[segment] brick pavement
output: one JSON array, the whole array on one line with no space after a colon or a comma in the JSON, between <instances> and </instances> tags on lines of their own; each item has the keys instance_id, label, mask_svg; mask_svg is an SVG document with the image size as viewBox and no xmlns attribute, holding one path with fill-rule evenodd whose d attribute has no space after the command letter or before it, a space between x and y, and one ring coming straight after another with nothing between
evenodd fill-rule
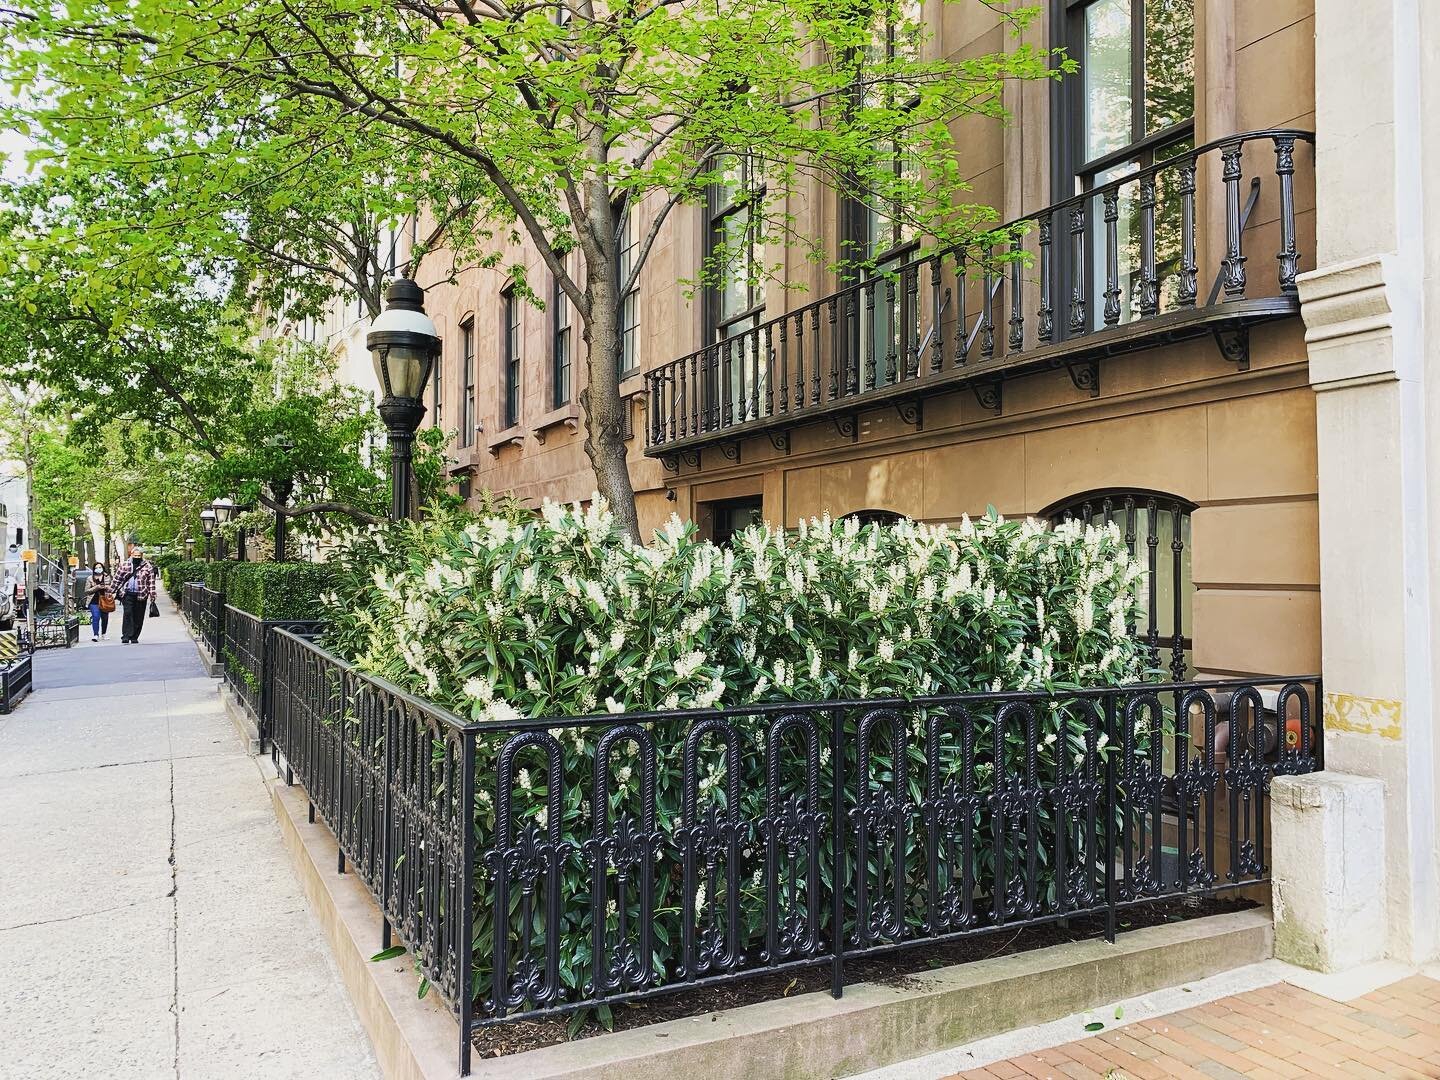
<instances>
[{"instance_id":1,"label":"brick pavement","mask_svg":"<svg viewBox=\"0 0 1440 1080\"><path fill-rule=\"evenodd\" d=\"M1235 1080L1240 1077L1270 1080L1311 1077L1351 1080L1356 1077L1440 1077L1440 981L1419 974L1343 1004L1287 983L1279 983L1183 1011L1101 1031L1088 1038L960 1073L957 1077L978 1080L1166 1080Z\"/></svg>"}]
</instances>

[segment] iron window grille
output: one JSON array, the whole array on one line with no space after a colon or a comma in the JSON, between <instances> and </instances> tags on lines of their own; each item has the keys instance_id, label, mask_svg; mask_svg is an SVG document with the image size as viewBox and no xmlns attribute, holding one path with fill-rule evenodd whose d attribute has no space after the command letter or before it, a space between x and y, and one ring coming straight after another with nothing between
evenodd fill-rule
<instances>
[{"instance_id":1,"label":"iron window grille","mask_svg":"<svg viewBox=\"0 0 1440 1080\"><path fill-rule=\"evenodd\" d=\"M1119 529L1130 553L1146 567L1140 597L1144 621L1131 626L1131 632L1149 648L1151 667L1168 666L1171 677L1178 681L1193 675L1193 595L1191 517L1196 505L1177 496L1142 489L1090 491L1049 509L1044 515L1054 524L1073 519L1088 525L1104 526L1113 522Z\"/></svg>"}]
</instances>

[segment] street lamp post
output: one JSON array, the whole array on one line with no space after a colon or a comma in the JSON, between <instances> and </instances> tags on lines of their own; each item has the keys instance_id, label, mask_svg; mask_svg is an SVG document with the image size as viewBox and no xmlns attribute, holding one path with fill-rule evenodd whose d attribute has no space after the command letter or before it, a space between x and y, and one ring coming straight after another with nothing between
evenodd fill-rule
<instances>
[{"instance_id":1,"label":"street lamp post","mask_svg":"<svg viewBox=\"0 0 1440 1080\"><path fill-rule=\"evenodd\" d=\"M200 512L199 517L204 539L204 557L206 562L211 561L212 555L212 537L214 533L217 517L213 508L208 508Z\"/></svg>"},{"instance_id":2,"label":"street lamp post","mask_svg":"<svg viewBox=\"0 0 1440 1080\"><path fill-rule=\"evenodd\" d=\"M272 445L285 457L285 468L280 478L272 481L270 486L272 495L276 503L274 557L276 562L285 562L287 557L286 545L288 528L287 506L294 487L294 475L291 467L290 456L295 444L283 434L272 439Z\"/></svg>"},{"instance_id":3,"label":"street lamp post","mask_svg":"<svg viewBox=\"0 0 1440 1080\"><path fill-rule=\"evenodd\" d=\"M366 340L384 396L377 407L387 429L391 454L392 520L401 520L412 515L412 453L414 434L425 413L423 394L441 344L437 330L423 308L424 292L414 281L402 278L391 283L385 291L386 307L374 321Z\"/></svg>"},{"instance_id":4,"label":"street lamp post","mask_svg":"<svg viewBox=\"0 0 1440 1080\"><path fill-rule=\"evenodd\" d=\"M236 505L233 499L222 497L213 501L212 505L215 515L217 524L222 526L230 521L236 510ZM218 537L218 559L225 560L227 554L223 531Z\"/></svg>"},{"instance_id":5,"label":"street lamp post","mask_svg":"<svg viewBox=\"0 0 1440 1080\"><path fill-rule=\"evenodd\" d=\"M185 561L193 561L195 545L195 541L193 537L186 537L184 543Z\"/></svg>"}]
</instances>

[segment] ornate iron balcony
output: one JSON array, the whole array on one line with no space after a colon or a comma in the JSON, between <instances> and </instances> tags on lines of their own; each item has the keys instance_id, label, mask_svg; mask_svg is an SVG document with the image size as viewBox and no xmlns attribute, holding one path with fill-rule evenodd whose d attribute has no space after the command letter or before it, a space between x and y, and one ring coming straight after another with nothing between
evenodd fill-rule
<instances>
[{"instance_id":1,"label":"ornate iron balcony","mask_svg":"<svg viewBox=\"0 0 1440 1080\"><path fill-rule=\"evenodd\" d=\"M1066 367L1077 390L1099 396L1101 358L1191 338L1213 336L1220 354L1242 371L1249 367L1249 326L1299 314L1296 280L1299 261L1295 203L1296 145L1314 143L1313 133L1294 129L1269 129L1232 136L1190 149L1000 227L991 234L1004 240L938 253L895 267L648 372L647 453L675 469L682 457L697 465L699 448L718 445L734 461L741 440L766 433L778 449L788 449L790 430L807 423L832 422L841 434L856 438L859 411L892 406L909 425L921 426L926 397L968 386L984 409L1000 412L1004 379L1043 370ZM1261 230L1278 226L1274 268L1256 273L1245 250ZM1264 196L1268 220L1252 225L1250 218Z\"/></svg>"}]
</instances>

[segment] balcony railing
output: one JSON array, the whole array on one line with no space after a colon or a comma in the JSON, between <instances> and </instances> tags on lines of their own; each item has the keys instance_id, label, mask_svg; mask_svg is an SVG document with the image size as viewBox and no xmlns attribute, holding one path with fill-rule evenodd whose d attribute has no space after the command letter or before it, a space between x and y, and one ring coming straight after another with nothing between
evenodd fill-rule
<instances>
[{"instance_id":1,"label":"balcony railing","mask_svg":"<svg viewBox=\"0 0 1440 1080\"><path fill-rule=\"evenodd\" d=\"M982 409L1000 411L1004 378L1064 366L1079 391L1099 395L1101 358L1189 338L1213 336L1221 356L1243 370L1249 366L1249 326L1299 313L1296 277L1303 258L1296 222L1296 150L1314 143L1312 132L1271 129L1232 136L1175 155L1001 227L978 245L936 253L867 279L648 372L647 453L670 465L704 445L719 445L734 460L741 438L767 433L778 449L787 449L790 428L827 419L844 435L856 437L858 410L894 406L907 424L923 425L923 399L937 391L970 387ZM1267 235L1275 250L1273 266L1250 255Z\"/></svg>"}]
</instances>

